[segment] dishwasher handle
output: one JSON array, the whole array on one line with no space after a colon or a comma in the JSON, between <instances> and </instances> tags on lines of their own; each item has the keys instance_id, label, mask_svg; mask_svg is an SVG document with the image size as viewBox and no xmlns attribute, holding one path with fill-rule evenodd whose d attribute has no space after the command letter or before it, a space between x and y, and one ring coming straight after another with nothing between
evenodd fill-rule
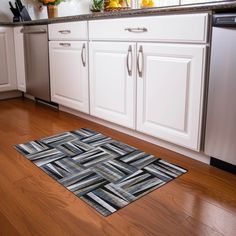
<instances>
[{"instance_id":1,"label":"dishwasher handle","mask_svg":"<svg viewBox=\"0 0 236 236\"><path fill-rule=\"evenodd\" d=\"M215 13L217 14L213 14L212 21L212 25L215 27L231 27L236 28L236 13Z\"/></svg>"},{"instance_id":2,"label":"dishwasher handle","mask_svg":"<svg viewBox=\"0 0 236 236\"><path fill-rule=\"evenodd\" d=\"M21 29L21 31L20 32L24 34L43 34L48 32L44 29L31 30Z\"/></svg>"}]
</instances>

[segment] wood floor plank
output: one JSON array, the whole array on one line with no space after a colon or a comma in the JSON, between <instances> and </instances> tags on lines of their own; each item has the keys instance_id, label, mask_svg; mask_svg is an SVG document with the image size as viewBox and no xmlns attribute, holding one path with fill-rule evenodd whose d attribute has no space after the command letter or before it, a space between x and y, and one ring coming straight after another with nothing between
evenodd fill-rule
<instances>
[{"instance_id":1,"label":"wood floor plank","mask_svg":"<svg viewBox=\"0 0 236 236\"><path fill-rule=\"evenodd\" d=\"M13 99L0 102L0 223L0 235L6 236L11 235L37 235L49 236L53 235L112 236L130 236L183 235L210 236L217 235L232 236L236 230L236 176L184 156L97 124L35 103L27 99ZM16 144L22 143L70 130L78 129L83 127L88 127L109 136L188 169L188 173L134 202L108 217L103 217L93 209L62 186L25 158L12 147Z\"/></svg>"},{"instance_id":2,"label":"wood floor plank","mask_svg":"<svg viewBox=\"0 0 236 236\"><path fill-rule=\"evenodd\" d=\"M0 236L11 235L17 236L21 236L23 234L20 234L14 226L14 225L11 224L5 216L6 215L3 215L0 211L0 227L1 225L0 232Z\"/></svg>"},{"instance_id":3,"label":"wood floor plank","mask_svg":"<svg viewBox=\"0 0 236 236\"><path fill-rule=\"evenodd\" d=\"M213 202L206 199L201 196L190 191L187 191L188 187L180 185L179 182L174 181L160 191L155 191L150 195L153 201L158 201L168 205L165 207L174 208L179 214L183 213L189 216L188 221L192 220L194 224L198 225L199 224L205 225L204 227L205 229L207 225L211 230L212 229L219 234L226 235L234 235L234 232L236 232L236 221L235 212L229 211L227 209L216 206ZM225 227L225 222L228 222L230 227ZM184 223L186 228L187 223ZM213 232L213 230L210 231Z\"/></svg>"}]
</instances>

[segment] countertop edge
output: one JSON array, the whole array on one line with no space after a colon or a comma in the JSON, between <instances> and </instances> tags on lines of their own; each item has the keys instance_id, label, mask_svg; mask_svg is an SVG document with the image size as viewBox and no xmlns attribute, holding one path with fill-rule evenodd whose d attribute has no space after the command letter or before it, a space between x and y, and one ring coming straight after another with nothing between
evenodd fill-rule
<instances>
[{"instance_id":1,"label":"countertop edge","mask_svg":"<svg viewBox=\"0 0 236 236\"><path fill-rule=\"evenodd\" d=\"M13 26L32 25L49 24L67 22L79 21L96 20L100 19L121 18L129 17L146 16L161 15L165 14L180 13L189 13L209 11L224 10L236 9L236 1L225 1L223 2L218 2L206 3L196 4L182 5L163 7L150 8L140 9L133 9L124 11L110 12L105 12L86 14L70 16L54 18L52 19L44 19L36 20L25 22L0 22L0 26Z\"/></svg>"}]
</instances>

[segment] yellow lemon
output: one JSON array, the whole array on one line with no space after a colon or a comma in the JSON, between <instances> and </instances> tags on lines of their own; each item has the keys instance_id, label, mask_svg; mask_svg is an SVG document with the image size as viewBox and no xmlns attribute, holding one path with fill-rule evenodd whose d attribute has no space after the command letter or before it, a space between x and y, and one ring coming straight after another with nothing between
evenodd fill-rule
<instances>
[{"instance_id":1,"label":"yellow lemon","mask_svg":"<svg viewBox=\"0 0 236 236\"><path fill-rule=\"evenodd\" d=\"M142 7L147 7L149 5L149 1L151 0L142 0Z\"/></svg>"},{"instance_id":2,"label":"yellow lemon","mask_svg":"<svg viewBox=\"0 0 236 236\"><path fill-rule=\"evenodd\" d=\"M155 4L153 0L149 0L149 2L148 6L150 7L154 7Z\"/></svg>"},{"instance_id":3,"label":"yellow lemon","mask_svg":"<svg viewBox=\"0 0 236 236\"><path fill-rule=\"evenodd\" d=\"M117 2L115 1L110 1L109 6L107 7L113 8L117 8L118 6Z\"/></svg>"}]
</instances>

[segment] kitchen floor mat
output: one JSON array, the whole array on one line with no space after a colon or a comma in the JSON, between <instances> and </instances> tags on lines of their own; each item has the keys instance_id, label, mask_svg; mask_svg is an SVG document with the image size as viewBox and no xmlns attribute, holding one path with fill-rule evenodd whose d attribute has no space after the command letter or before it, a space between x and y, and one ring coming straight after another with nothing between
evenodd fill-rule
<instances>
[{"instance_id":1,"label":"kitchen floor mat","mask_svg":"<svg viewBox=\"0 0 236 236\"><path fill-rule=\"evenodd\" d=\"M107 216L113 213L150 192L156 189L186 172L186 170L152 155L146 153L133 147L115 140L102 134L87 128L83 128L78 130L63 133L23 144L19 144L15 146L18 151L49 175L64 186L70 191L94 208L103 215Z\"/></svg>"}]
</instances>

